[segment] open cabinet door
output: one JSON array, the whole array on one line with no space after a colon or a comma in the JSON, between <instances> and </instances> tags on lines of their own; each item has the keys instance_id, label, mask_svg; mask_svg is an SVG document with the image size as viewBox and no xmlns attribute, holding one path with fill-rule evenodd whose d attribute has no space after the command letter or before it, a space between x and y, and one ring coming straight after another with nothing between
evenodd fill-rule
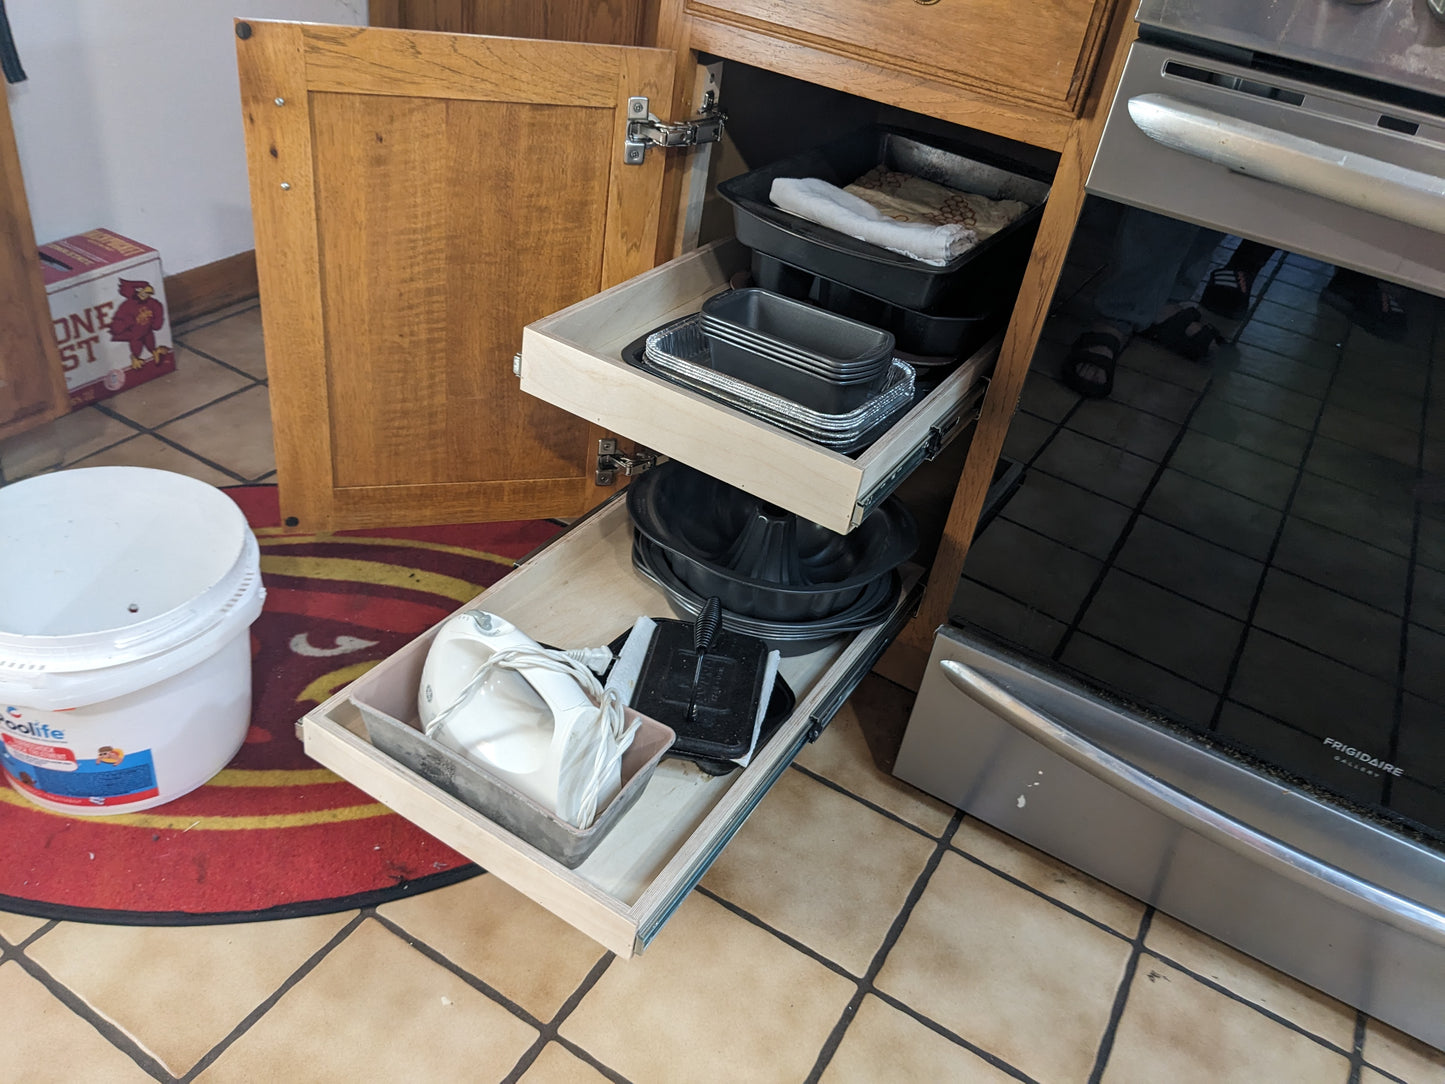
<instances>
[{"instance_id":1,"label":"open cabinet door","mask_svg":"<svg viewBox=\"0 0 1445 1084\"><path fill-rule=\"evenodd\" d=\"M661 50L383 29L243 21L236 28L281 505L288 524L318 529L579 515L612 491L595 486L598 429L520 392L511 366L525 325L653 266L664 158L653 152L639 165L623 164L628 98L669 101L674 55Z\"/></svg>"},{"instance_id":2,"label":"open cabinet door","mask_svg":"<svg viewBox=\"0 0 1445 1084\"><path fill-rule=\"evenodd\" d=\"M51 328L48 304L42 281L39 257L28 208L4 85L0 82L0 335L0 439L19 433L63 414L68 408L68 398L60 359Z\"/></svg>"}]
</instances>

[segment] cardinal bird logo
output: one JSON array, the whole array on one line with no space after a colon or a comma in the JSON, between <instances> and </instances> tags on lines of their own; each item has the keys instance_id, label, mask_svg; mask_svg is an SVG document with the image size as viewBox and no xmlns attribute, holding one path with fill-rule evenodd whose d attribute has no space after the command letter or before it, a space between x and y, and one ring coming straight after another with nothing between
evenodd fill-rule
<instances>
[{"instance_id":1,"label":"cardinal bird logo","mask_svg":"<svg viewBox=\"0 0 1445 1084\"><path fill-rule=\"evenodd\" d=\"M149 361L160 362L170 353L169 348L156 346L155 334L164 324L164 307L154 296L154 286L142 280L119 279L118 291L125 300L118 307L108 327L112 341L128 343L130 349L132 369L139 369Z\"/></svg>"}]
</instances>

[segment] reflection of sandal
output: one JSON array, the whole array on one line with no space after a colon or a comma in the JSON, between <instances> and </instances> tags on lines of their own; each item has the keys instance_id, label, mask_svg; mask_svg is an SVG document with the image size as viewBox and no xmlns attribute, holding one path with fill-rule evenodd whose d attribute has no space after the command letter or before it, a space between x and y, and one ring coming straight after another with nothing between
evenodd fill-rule
<instances>
[{"instance_id":1,"label":"reflection of sandal","mask_svg":"<svg viewBox=\"0 0 1445 1084\"><path fill-rule=\"evenodd\" d=\"M1088 331L1083 333L1074 341L1063 363L1061 374L1065 384L1080 395L1091 398L1102 398L1108 396L1113 389L1115 364L1126 343L1118 334L1102 331ZM1089 380L1080 374L1079 367L1086 364L1097 367L1105 373L1104 381ZM1107 352L1102 352L1097 348L1104 348Z\"/></svg>"},{"instance_id":2,"label":"reflection of sandal","mask_svg":"<svg viewBox=\"0 0 1445 1084\"><path fill-rule=\"evenodd\" d=\"M1199 361L1205 358L1216 341L1222 340L1220 334L1212 325L1205 323L1199 310L1192 306L1186 306L1167 318L1143 330L1140 334L1188 360Z\"/></svg>"},{"instance_id":3,"label":"reflection of sandal","mask_svg":"<svg viewBox=\"0 0 1445 1084\"><path fill-rule=\"evenodd\" d=\"M1245 315L1248 310L1251 293L1252 277L1244 271L1221 267L1210 272L1201 300L1203 307L1227 319L1236 319Z\"/></svg>"},{"instance_id":4,"label":"reflection of sandal","mask_svg":"<svg viewBox=\"0 0 1445 1084\"><path fill-rule=\"evenodd\" d=\"M1346 314L1351 321L1371 334L1389 341L1399 342L1405 338L1408 328L1406 312L1396 288L1380 280L1358 273L1339 269L1321 292L1321 300Z\"/></svg>"}]
</instances>

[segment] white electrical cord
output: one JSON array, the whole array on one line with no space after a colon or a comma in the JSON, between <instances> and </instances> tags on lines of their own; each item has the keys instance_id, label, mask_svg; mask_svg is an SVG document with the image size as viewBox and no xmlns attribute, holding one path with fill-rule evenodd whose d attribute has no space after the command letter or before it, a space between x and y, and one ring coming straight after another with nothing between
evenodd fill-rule
<instances>
[{"instance_id":1,"label":"white electrical cord","mask_svg":"<svg viewBox=\"0 0 1445 1084\"><path fill-rule=\"evenodd\" d=\"M569 780L572 770L583 769L585 784L571 811L557 810L558 814L578 828L588 828L595 818L602 783L629 745L638 725L636 719L629 725L625 716L625 704L616 690L605 689L588 663L596 660L596 648L563 651L539 647L512 648L497 652L482 662L455 700L440 711L423 728L429 739L472 699L494 669L516 671L525 681L527 669L541 669L572 677L598 709L594 733L583 735L592 738L581 754L585 757L590 751L590 763L574 765L576 744L582 727L575 728L569 736L560 771L561 780ZM567 788L559 783L559 797Z\"/></svg>"}]
</instances>

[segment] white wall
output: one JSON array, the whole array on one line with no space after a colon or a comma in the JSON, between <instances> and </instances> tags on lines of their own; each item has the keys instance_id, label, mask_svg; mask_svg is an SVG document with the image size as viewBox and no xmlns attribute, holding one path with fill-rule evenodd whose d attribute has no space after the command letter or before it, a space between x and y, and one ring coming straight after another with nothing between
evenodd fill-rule
<instances>
[{"instance_id":1,"label":"white wall","mask_svg":"<svg viewBox=\"0 0 1445 1084\"><path fill-rule=\"evenodd\" d=\"M352 24L366 23L366 0L12 0L6 7L28 81L7 88L36 238L42 243L103 225L159 249L167 274L199 266L254 247L235 56L234 16Z\"/></svg>"}]
</instances>

